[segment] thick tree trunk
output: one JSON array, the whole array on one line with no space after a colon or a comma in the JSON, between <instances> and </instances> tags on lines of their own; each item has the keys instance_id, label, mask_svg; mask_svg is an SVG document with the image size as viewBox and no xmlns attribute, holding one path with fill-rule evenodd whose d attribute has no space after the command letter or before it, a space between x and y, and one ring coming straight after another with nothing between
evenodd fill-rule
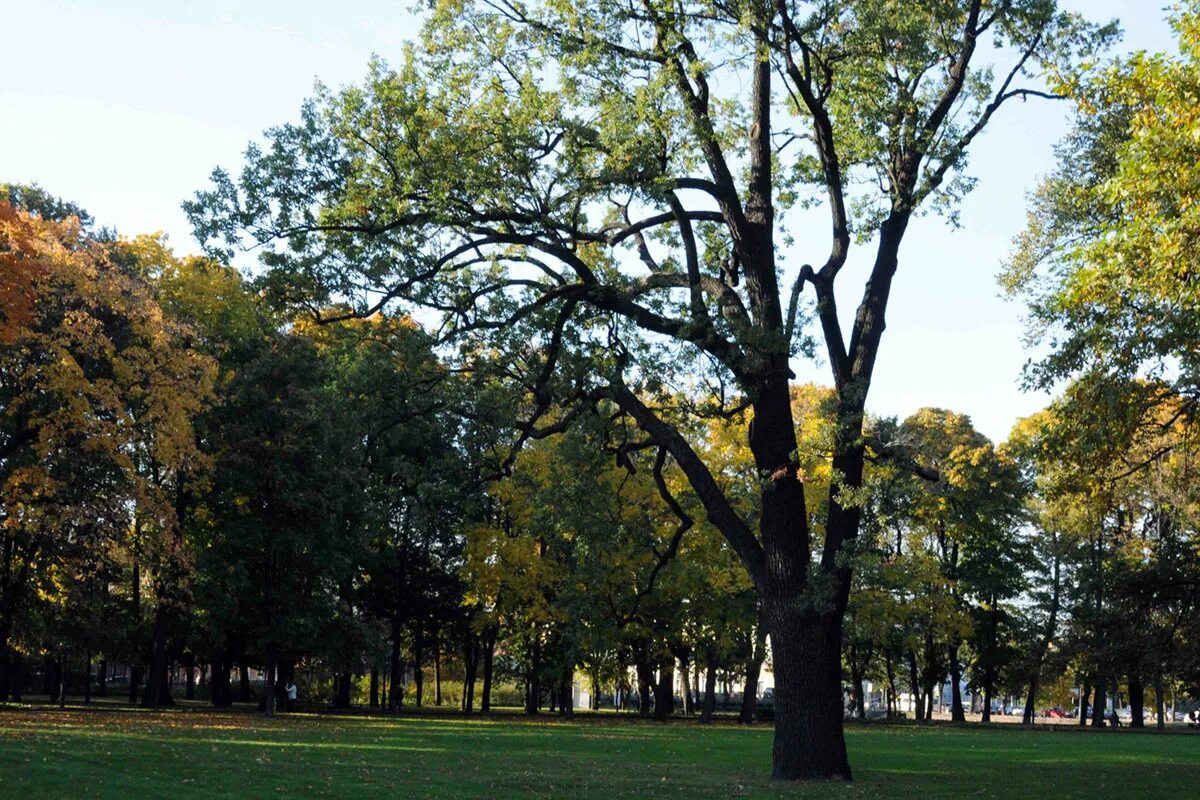
<instances>
[{"instance_id":1,"label":"thick tree trunk","mask_svg":"<svg viewBox=\"0 0 1200 800\"><path fill-rule=\"evenodd\" d=\"M1131 710L1130 728L1145 728L1144 713L1145 690L1139 667L1135 665L1130 667L1128 678L1129 705Z\"/></svg>"},{"instance_id":2,"label":"thick tree trunk","mask_svg":"<svg viewBox=\"0 0 1200 800\"><path fill-rule=\"evenodd\" d=\"M764 605L771 637L775 678L775 733L772 759L774 779L851 779L851 774L844 741L841 674L841 615L808 620L798 619L794 611L796 598L772 599Z\"/></svg>"},{"instance_id":3,"label":"thick tree trunk","mask_svg":"<svg viewBox=\"0 0 1200 800\"><path fill-rule=\"evenodd\" d=\"M674 656L668 655L661 659L659 667L659 676L655 688L655 699L654 718L659 721L665 721L674 713Z\"/></svg>"},{"instance_id":4,"label":"thick tree trunk","mask_svg":"<svg viewBox=\"0 0 1200 800\"><path fill-rule=\"evenodd\" d=\"M370 672L369 685L369 708L379 708L379 672L378 668L373 666Z\"/></svg>"}]
</instances>

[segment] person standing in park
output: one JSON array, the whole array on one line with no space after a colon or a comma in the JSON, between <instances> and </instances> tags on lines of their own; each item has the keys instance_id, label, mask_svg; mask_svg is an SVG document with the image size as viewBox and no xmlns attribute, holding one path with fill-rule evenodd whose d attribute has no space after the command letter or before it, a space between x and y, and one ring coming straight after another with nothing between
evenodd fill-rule
<instances>
[{"instance_id":1,"label":"person standing in park","mask_svg":"<svg viewBox=\"0 0 1200 800\"><path fill-rule=\"evenodd\" d=\"M293 712L295 709L295 705L297 697L297 688L293 681L290 679L286 687L286 708L287 712Z\"/></svg>"}]
</instances>

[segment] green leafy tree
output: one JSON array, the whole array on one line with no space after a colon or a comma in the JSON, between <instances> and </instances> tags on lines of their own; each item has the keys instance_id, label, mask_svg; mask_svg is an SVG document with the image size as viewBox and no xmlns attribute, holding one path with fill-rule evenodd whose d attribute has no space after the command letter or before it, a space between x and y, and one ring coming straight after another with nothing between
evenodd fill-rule
<instances>
[{"instance_id":1,"label":"green leafy tree","mask_svg":"<svg viewBox=\"0 0 1200 800\"><path fill-rule=\"evenodd\" d=\"M235 179L222 170L187 208L199 236L217 250L249 244L261 247L271 287L286 299L317 309L333 294L353 300L359 314L392 302L419 304L445 312L445 332L488 340L477 349L503 353L514 379L529 390L523 411L530 427L556 403L606 396L668 452L752 579L770 635L777 689L773 774L778 778L850 778L842 729L841 641L853 567L850 555L861 517L865 409L904 233L921 209L952 211L970 182L963 172L968 148L1005 102L1045 93L1027 79L1036 72L1064 78L1074 56L1093 53L1109 34L1057 10L1052 0L699 4L516 3L503 1L436 3L420 46L409 49L394 70L376 62L362 87L320 92L295 123L275 128ZM754 409L748 434L760 507L754 525L742 516L683 433L700 409L671 402L660 386L688 374L735 389ZM809 290L837 398L831 481L819 528L813 526L797 464L789 360L805 347ZM791 269L792 287L780 286L788 208L810 200L826 203L831 240L814 245L817 266ZM856 234L872 263L853 322L843 329L835 289ZM990 40L1013 60L994 72L985 62Z\"/></svg>"}]
</instances>

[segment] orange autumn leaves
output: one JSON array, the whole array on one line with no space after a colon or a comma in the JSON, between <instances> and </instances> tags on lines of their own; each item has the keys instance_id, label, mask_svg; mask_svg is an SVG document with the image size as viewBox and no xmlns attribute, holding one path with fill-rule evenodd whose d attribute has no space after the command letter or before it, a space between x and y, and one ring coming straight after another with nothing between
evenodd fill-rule
<instances>
[{"instance_id":1,"label":"orange autumn leaves","mask_svg":"<svg viewBox=\"0 0 1200 800\"><path fill-rule=\"evenodd\" d=\"M145 277L175 259L157 238L102 241L87 235L77 218L51 221L0 202L0 480L4 506L0 511L5 529L54 526L75 517L94 519L95 509L86 508L95 491L71 484L100 473L79 468L80 463L106 464L105 473L119 475L123 491L143 504L156 492L139 478L139 470L150 458L169 470L195 457L191 420L211 396L215 370L210 360L183 347L180 326L164 316Z\"/></svg>"},{"instance_id":2,"label":"orange autumn leaves","mask_svg":"<svg viewBox=\"0 0 1200 800\"><path fill-rule=\"evenodd\" d=\"M12 344L19 331L31 323L37 279L45 273L42 243L45 237L47 223L19 212L6 202L0 201L0 344Z\"/></svg>"}]
</instances>

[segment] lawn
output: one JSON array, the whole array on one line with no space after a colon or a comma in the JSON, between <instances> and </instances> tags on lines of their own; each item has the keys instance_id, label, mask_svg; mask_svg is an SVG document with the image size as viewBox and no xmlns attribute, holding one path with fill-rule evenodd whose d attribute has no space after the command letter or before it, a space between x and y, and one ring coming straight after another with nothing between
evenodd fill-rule
<instances>
[{"instance_id":1,"label":"lawn","mask_svg":"<svg viewBox=\"0 0 1200 800\"><path fill-rule=\"evenodd\" d=\"M49 708L0 710L0 796L16 798L216 798L220 797L559 798L664 797L699 798L943 798L950 797L1040 799L1132 797L1145 798L1200 798L1200 735L900 726L851 727L847 738L857 779L852 785L778 785L767 780L771 734L769 727L703 726L688 722L661 724L611 717L574 722L528 721L516 716L485 720L449 716L381 717L287 716L268 721L250 713L51 710Z\"/></svg>"}]
</instances>

